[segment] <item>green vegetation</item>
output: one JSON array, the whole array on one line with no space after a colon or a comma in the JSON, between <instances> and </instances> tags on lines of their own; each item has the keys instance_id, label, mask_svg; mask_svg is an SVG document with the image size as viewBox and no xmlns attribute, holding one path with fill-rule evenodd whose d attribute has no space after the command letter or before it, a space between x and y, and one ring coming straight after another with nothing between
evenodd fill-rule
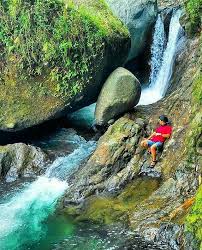
<instances>
[{"instance_id":1,"label":"green vegetation","mask_svg":"<svg viewBox=\"0 0 202 250\"><path fill-rule=\"evenodd\" d=\"M185 3L186 10L190 20L191 25L190 29L191 33L193 33L198 30L201 26L202 7L202 0L187 0Z\"/></svg>"},{"instance_id":2,"label":"green vegetation","mask_svg":"<svg viewBox=\"0 0 202 250\"><path fill-rule=\"evenodd\" d=\"M192 209L191 213L187 216L186 223L186 230L192 233L193 234L195 239L197 239L197 240L200 245L200 249L202 249L202 185L201 185L196 196L196 200L192 208Z\"/></svg>"},{"instance_id":3,"label":"green vegetation","mask_svg":"<svg viewBox=\"0 0 202 250\"><path fill-rule=\"evenodd\" d=\"M202 110L201 106L202 102L202 76L200 73L196 78L193 83L192 102L192 119L190 125L189 133L186 141L187 147L187 158L188 158L190 162L194 163L196 158L198 157L197 148L198 148L202 147L201 135L202 133Z\"/></svg>"},{"instance_id":4,"label":"green vegetation","mask_svg":"<svg viewBox=\"0 0 202 250\"><path fill-rule=\"evenodd\" d=\"M193 87L193 96L194 102L198 103L198 105L202 105L202 74L200 74L195 81Z\"/></svg>"},{"instance_id":5,"label":"green vegetation","mask_svg":"<svg viewBox=\"0 0 202 250\"><path fill-rule=\"evenodd\" d=\"M88 1L79 1L80 3L76 5L74 1L44 0L9 0L0 2L0 52L1 60L0 65L1 81L4 82L9 70L9 64L15 63L16 67L16 72L20 75L22 79L26 80L27 76L41 76L45 74L49 75L49 81L54 82L55 88L55 95L68 96L80 92L81 88L90 80L85 76L91 74L93 63L98 56L100 57L104 52L105 41L116 34L118 36L128 35L128 31L124 27L111 13L103 0L95 1L91 3Z\"/></svg>"}]
</instances>

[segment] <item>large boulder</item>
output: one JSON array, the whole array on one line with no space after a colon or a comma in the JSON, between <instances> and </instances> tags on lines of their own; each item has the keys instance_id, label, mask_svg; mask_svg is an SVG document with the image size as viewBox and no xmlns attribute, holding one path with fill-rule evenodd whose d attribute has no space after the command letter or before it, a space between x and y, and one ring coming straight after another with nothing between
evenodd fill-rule
<instances>
[{"instance_id":1,"label":"large boulder","mask_svg":"<svg viewBox=\"0 0 202 250\"><path fill-rule=\"evenodd\" d=\"M104 125L111 119L133 108L139 101L141 93L141 86L138 80L132 73L127 70L123 68L119 67L111 74L103 86L96 105L95 116L95 124L100 125Z\"/></svg>"},{"instance_id":2,"label":"large boulder","mask_svg":"<svg viewBox=\"0 0 202 250\"><path fill-rule=\"evenodd\" d=\"M145 46L148 35L155 21L157 13L157 1L155 0L127 0L129 1L122 0L116 1L118 0L106 0L109 5L114 13L119 17L128 28L130 32L131 36L131 49L128 57L128 61L136 57L141 53Z\"/></svg>"},{"instance_id":3,"label":"large boulder","mask_svg":"<svg viewBox=\"0 0 202 250\"><path fill-rule=\"evenodd\" d=\"M1 1L0 6L0 28L1 32L0 39L0 83L1 87L0 100L1 105L0 112L0 129L7 131L16 131L39 124L47 120L53 119L92 103L96 100L105 79L114 69L123 64L128 53L130 45L129 33L127 29L112 13L107 5L102 0L62 1L21 1L13 7L13 3Z\"/></svg>"},{"instance_id":4,"label":"large boulder","mask_svg":"<svg viewBox=\"0 0 202 250\"><path fill-rule=\"evenodd\" d=\"M35 177L40 174L44 173L47 163L48 160L46 155L40 149L30 145L28 145L21 143L17 143L15 144L10 144L6 146L1 146L0 149L0 177L4 179L8 182L11 182L16 180L21 177Z\"/></svg>"}]
</instances>

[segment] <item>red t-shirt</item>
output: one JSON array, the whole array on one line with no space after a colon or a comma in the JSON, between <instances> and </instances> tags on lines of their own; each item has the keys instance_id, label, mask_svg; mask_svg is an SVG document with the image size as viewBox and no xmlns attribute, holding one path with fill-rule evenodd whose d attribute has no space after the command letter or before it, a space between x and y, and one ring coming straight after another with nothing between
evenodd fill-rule
<instances>
[{"instance_id":1,"label":"red t-shirt","mask_svg":"<svg viewBox=\"0 0 202 250\"><path fill-rule=\"evenodd\" d=\"M172 132L172 127L169 125L165 125L163 126L159 126L155 131L156 133L167 134L171 134ZM153 136L151 139L151 141L156 142L163 142L167 139L165 138L161 135L156 135L158 136Z\"/></svg>"}]
</instances>

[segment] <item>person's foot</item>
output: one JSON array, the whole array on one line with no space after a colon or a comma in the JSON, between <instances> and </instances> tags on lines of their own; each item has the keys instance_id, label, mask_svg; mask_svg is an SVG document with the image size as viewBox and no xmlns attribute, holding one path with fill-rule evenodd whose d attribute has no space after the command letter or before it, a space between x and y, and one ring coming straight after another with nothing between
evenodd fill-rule
<instances>
[{"instance_id":1,"label":"person's foot","mask_svg":"<svg viewBox=\"0 0 202 250\"><path fill-rule=\"evenodd\" d=\"M151 153L151 149L149 147L147 151L150 155Z\"/></svg>"},{"instance_id":2,"label":"person's foot","mask_svg":"<svg viewBox=\"0 0 202 250\"><path fill-rule=\"evenodd\" d=\"M157 161L156 160L152 160L151 164L149 165L152 167L154 167L156 165Z\"/></svg>"}]
</instances>

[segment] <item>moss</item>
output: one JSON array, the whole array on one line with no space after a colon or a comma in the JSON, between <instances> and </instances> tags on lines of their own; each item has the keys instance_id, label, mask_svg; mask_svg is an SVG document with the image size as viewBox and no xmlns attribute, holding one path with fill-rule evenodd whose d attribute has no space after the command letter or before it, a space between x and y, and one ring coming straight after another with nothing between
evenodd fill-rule
<instances>
[{"instance_id":1,"label":"moss","mask_svg":"<svg viewBox=\"0 0 202 250\"><path fill-rule=\"evenodd\" d=\"M0 153L4 153L8 151L8 147L6 146L0 146Z\"/></svg>"},{"instance_id":2,"label":"moss","mask_svg":"<svg viewBox=\"0 0 202 250\"><path fill-rule=\"evenodd\" d=\"M87 202L83 211L80 211L80 216L77 208L68 207L64 213L76 216L76 221L90 220L99 223L109 224L122 221L125 225L129 223L130 214L134 211L136 206L138 205L151 195L151 193L155 191L159 186L159 180L150 178L139 178L134 181L126 187L122 193L116 197L112 198L108 197L93 197L87 200Z\"/></svg>"},{"instance_id":3,"label":"moss","mask_svg":"<svg viewBox=\"0 0 202 250\"><path fill-rule=\"evenodd\" d=\"M191 33L193 34L200 29L201 25L201 20L202 10L201 5L202 7L202 0L186 0L185 3L186 12L187 12L189 18L190 24L189 33Z\"/></svg>"},{"instance_id":4,"label":"moss","mask_svg":"<svg viewBox=\"0 0 202 250\"><path fill-rule=\"evenodd\" d=\"M51 89L51 83L47 81L43 82L43 88L41 84L34 82L32 84L31 80L29 81L20 83L15 86L9 87L8 83L5 85L1 86L0 101L2 103L0 111L0 116L1 118L0 123L1 127L10 128L17 128L21 126L23 121L25 122L28 120L31 122L39 123L43 120L40 119L48 118L48 115L51 115L51 113L54 113L54 107L60 107L64 102L60 99L56 97L52 96L43 95L42 90L44 88ZM15 82L18 83L17 79Z\"/></svg>"},{"instance_id":5,"label":"moss","mask_svg":"<svg viewBox=\"0 0 202 250\"><path fill-rule=\"evenodd\" d=\"M194 162L198 155L199 154L197 149L201 147L202 143L201 139L202 131L202 77L200 65L199 64L199 69L197 73L194 77L193 84L192 83L193 88L192 93L192 114L190 118L190 126L188 131L188 135L186 138L187 151L188 161L193 162ZM201 62L201 58L200 57L199 63ZM201 49L202 47L202 42L201 44Z\"/></svg>"},{"instance_id":6,"label":"moss","mask_svg":"<svg viewBox=\"0 0 202 250\"><path fill-rule=\"evenodd\" d=\"M77 218L78 221L87 220L91 220L98 223L110 224L116 222L120 221L124 221L127 222L127 208L119 201L115 199L103 198L94 198L90 200L89 199L87 207L88 205L88 207L86 211L79 216Z\"/></svg>"},{"instance_id":7,"label":"moss","mask_svg":"<svg viewBox=\"0 0 202 250\"><path fill-rule=\"evenodd\" d=\"M193 87L193 102L197 103L198 105L202 105L202 74L199 74L199 75L194 82Z\"/></svg>"},{"instance_id":8,"label":"moss","mask_svg":"<svg viewBox=\"0 0 202 250\"><path fill-rule=\"evenodd\" d=\"M202 247L202 185L200 185L196 198L195 202L189 215L187 216L185 225L186 227L186 231L191 232L194 236L195 240L196 238L198 242L198 247L200 244L200 250Z\"/></svg>"}]
</instances>

